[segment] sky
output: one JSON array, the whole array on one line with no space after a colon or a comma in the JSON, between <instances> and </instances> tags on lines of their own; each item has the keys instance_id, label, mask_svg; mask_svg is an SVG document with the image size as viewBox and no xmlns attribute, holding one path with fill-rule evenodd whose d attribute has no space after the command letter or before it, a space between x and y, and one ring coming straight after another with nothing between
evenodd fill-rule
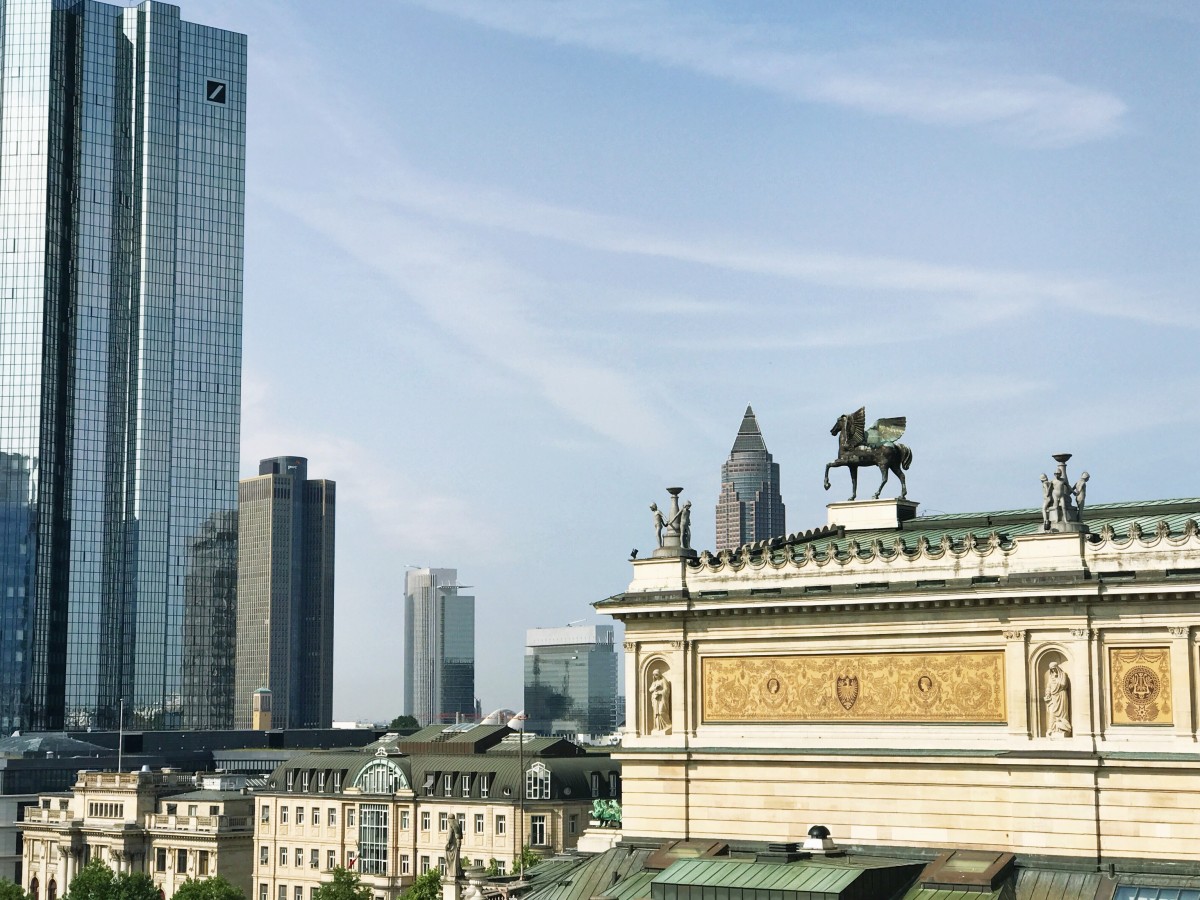
<instances>
[{"instance_id":1,"label":"sky","mask_svg":"<svg viewBox=\"0 0 1200 900\"><path fill-rule=\"evenodd\" d=\"M454 567L476 599L477 689L484 710L520 707L524 629L598 619L590 605L627 587L630 548L653 549L651 504L676 484L693 503L694 546L712 548L720 470L749 403L782 474L789 532L825 524L825 504L850 494L844 470L824 492L822 466L836 455L835 417L865 404L869 418L908 416L909 495L926 512L1035 507L1052 452L1073 452L1072 472L1090 471L1088 503L1200 495L1194 459L1200 383L1200 7L1183 0L970 3L644 2L637 0L362 0L358 3L184 0L183 17L250 35L242 475L255 475L260 457L307 455L312 475L338 481L334 718L388 719L401 712L404 566Z\"/></svg>"}]
</instances>

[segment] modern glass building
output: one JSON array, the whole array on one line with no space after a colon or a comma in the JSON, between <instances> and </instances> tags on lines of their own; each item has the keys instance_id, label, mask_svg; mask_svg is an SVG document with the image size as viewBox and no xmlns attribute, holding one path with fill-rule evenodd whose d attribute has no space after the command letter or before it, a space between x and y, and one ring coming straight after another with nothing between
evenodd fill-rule
<instances>
[{"instance_id":1,"label":"modern glass building","mask_svg":"<svg viewBox=\"0 0 1200 900\"><path fill-rule=\"evenodd\" d=\"M524 672L524 705L527 718L526 730L551 736L602 735L611 734L617 726L617 658L614 645L614 631L612 625L596 625L532 629L527 631Z\"/></svg>"},{"instance_id":2,"label":"modern glass building","mask_svg":"<svg viewBox=\"0 0 1200 900\"><path fill-rule=\"evenodd\" d=\"M421 568L406 570L404 603L405 637L404 659L405 677L404 713L415 717L421 725L474 720L476 715L475 696L475 656L474 597L461 594L455 569Z\"/></svg>"},{"instance_id":3,"label":"modern glass building","mask_svg":"<svg viewBox=\"0 0 1200 900\"><path fill-rule=\"evenodd\" d=\"M272 691L272 728L329 728L332 720L336 482L308 478L306 458L285 456L260 461L260 476L243 480L239 486L235 728L254 728L252 698L262 687Z\"/></svg>"},{"instance_id":4,"label":"modern glass building","mask_svg":"<svg viewBox=\"0 0 1200 900\"><path fill-rule=\"evenodd\" d=\"M721 467L721 490L716 509L716 546L717 550L732 549L747 543L768 539L786 534L785 509L780 493L780 470L767 449L752 408L748 405L728 459Z\"/></svg>"},{"instance_id":5,"label":"modern glass building","mask_svg":"<svg viewBox=\"0 0 1200 900\"><path fill-rule=\"evenodd\" d=\"M220 555L194 551L221 513L236 510L240 409L246 53L245 36L180 20L179 8L151 1L127 9L86 0L0 0L0 463L7 467L0 504L0 728L114 727L122 699L130 727L173 728L182 725L183 628L189 602L187 585L209 577L200 568L222 565Z\"/></svg>"}]
</instances>

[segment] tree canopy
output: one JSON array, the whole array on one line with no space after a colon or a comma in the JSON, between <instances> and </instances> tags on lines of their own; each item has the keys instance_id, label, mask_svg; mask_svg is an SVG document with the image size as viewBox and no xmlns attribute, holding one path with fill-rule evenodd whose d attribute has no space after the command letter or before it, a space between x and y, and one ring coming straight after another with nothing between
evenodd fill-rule
<instances>
[{"instance_id":1,"label":"tree canopy","mask_svg":"<svg viewBox=\"0 0 1200 900\"><path fill-rule=\"evenodd\" d=\"M61 900L158 900L158 891L149 875L139 872L128 872L116 873L100 859L91 859L76 875Z\"/></svg>"},{"instance_id":2,"label":"tree canopy","mask_svg":"<svg viewBox=\"0 0 1200 900\"><path fill-rule=\"evenodd\" d=\"M178 887L171 900L246 900L244 892L220 876L203 879L188 879Z\"/></svg>"},{"instance_id":3,"label":"tree canopy","mask_svg":"<svg viewBox=\"0 0 1200 900\"><path fill-rule=\"evenodd\" d=\"M392 720L388 727L390 731L416 730L420 727L416 718L410 715L399 715Z\"/></svg>"},{"instance_id":4,"label":"tree canopy","mask_svg":"<svg viewBox=\"0 0 1200 900\"><path fill-rule=\"evenodd\" d=\"M442 895L440 871L434 868L416 878L411 886L402 895L402 900L440 900Z\"/></svg>"},{"instance_id":5,"label":"tree canopy","mask_svg":"<svg viewBox=\"0 0 1200 900\"><path fill-rule=\"evenodd\" d=\"M6 879L0 879L0 900L31 900L30 896L26 890L19 885Z\"/></svg>"},{"instance_id":6,"label":"tree canopy","mask_svg":"<svg viewBox=\"0 0 1200 900\"><path fill-rule=\"evenodd\" d=\"M372 900L372 891L370 886L362 884L359 874L339 866L332 870L332 881L326 882L319 886L313 894L312 900Z\"/></svg>"}]
</instances>

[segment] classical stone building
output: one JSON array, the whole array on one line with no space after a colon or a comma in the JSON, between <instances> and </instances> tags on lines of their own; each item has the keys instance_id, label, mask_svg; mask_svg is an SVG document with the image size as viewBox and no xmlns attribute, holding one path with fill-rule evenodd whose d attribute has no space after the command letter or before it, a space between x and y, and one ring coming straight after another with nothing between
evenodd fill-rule
<instances>
[{"instance_id":1,"label":"classical stone building","mask_svg":"<svg viewBox=\"0 0 1200 900\"><path fill-rule=\"evenodd\" d=\"M492 859L509 872L524 843L545 855L574 847L588 821L593 799L619 796L619 767L606 755L589 753L567 740L527 736L522 747L518 734L503 726L466 725L433 725L405 738L391 734L360 751L321 751L297 756L275 770L257 798L253 900L307 900L337 865L355 870L379 899L394 900L422 872L446 866L446 847L452 818L458 818L463 830L461 860L487 866Z\"/></svg>"},{"instance_id":2,"label":"classical stone building","mask_svg":"<svg viewBox=\"0 0 1200 900\"><path fill-rule=\"evenodd\" d=\"M719 553L636 559L627 591L596 604L626 628L626 682L631 700L623 745L624 831L627 839L704 838L799 842L814 823L829 827L838 843L851 846L996 849L1068 865L1134 871L1195 868L1200 854L1200 709L1200 499L1086 505L1080 524L1054 515L1050 482L1044 509L918 516L916 503L892 500L831 504L826 522L813 529Z\"/></svg>"},{"instance_id":3,"label":"classical stone building","mask_svg":"<svg viewBox=\"0 0 1200 900\"><path fill-rule=\"evenodd\" d=\"M23 840L24 887L38 900L53 900L67 891L76 872L91 859L101 859L116 871L146 872L168 899L185 879L220 876L248 892L250 888L253 798L241 787L245 779L222 775L198 776L167 771L117 772L81 771L72 791L39 795L37 807L26 809L24 821L19 824Z\"/></svg>"}]
</instances>

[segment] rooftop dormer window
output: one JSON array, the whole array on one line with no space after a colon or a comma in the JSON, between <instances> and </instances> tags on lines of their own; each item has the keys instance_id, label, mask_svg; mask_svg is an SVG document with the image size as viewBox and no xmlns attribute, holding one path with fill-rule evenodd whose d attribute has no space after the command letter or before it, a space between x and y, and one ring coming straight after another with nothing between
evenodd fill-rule
<instances>
[{"instance_id":1,"label":"rooftop dormer window","mask_svg":"<svg viewBox=\"0 0 1200 900\"><path fill-rule=\"evenodd\" d=\"M443 775L443 795L447 797L452 796L453 782L453 774L449 773Z\"/></svg>"},{"instance_id":2,"label":"rooftop dormer window","mask_svg":"<svg viewBox=\"0 0 1200 900\"><path fill-rule=\"evenodd\" d=\"M536 762L526 771L526 799L550 799L550 771L542 762Z\"/></svg>"}]
</instances>

